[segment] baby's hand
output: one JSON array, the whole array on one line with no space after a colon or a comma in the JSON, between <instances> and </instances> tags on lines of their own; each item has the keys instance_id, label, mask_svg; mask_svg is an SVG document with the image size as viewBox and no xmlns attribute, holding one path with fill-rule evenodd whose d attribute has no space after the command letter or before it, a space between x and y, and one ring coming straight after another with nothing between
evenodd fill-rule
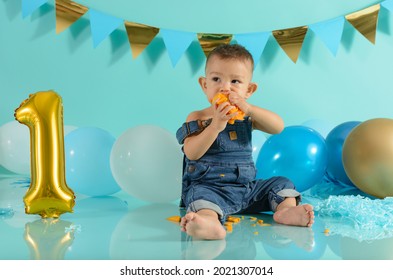
<instances>
[{"instance_id":1,"label":"baby's hand","mask_svg":"<svg viewBox=\"0 0 393 280\"><path fill-rule=\"evenodd\" d=\"M221 132L221 131L225 129L226 125L230 120L236 116L237 112L233 112L233 111L236 107L231 105L228 101L218 103L218 100L213 100L212 103L213 113L214 111L212 122L210 126L216 127L217 130Z\"/></svg>"},{"instance_id":2,"label":"baby's hand","mask_svg":"<svg viewBox=\"0 0 393 280\"><path fill-rule=\"evenodd\" d=\"M244 98L237 93L235 92L233 92L228 95L228 99L230 102L232 104L236 106L243 112L246 114L248 114L249 108L250 106Z\"/></svg>"},{"instance_id":3,"label":"baby's hand","mask_svg":"<svg viewBox=\"0 0 393 280\"><path fill-rule=\"evenodd\" d=\"M216 110L219 106L222 106L222 108L226 108L226 118L228 123L230 124L234 124L235 120L243 120L244 118L244 113L236 106L232 106L236 104L229 102L228 96L224 94L220 93L218 93L213 97L212 102L216 106Z\"/></svg>"}]
</instances>

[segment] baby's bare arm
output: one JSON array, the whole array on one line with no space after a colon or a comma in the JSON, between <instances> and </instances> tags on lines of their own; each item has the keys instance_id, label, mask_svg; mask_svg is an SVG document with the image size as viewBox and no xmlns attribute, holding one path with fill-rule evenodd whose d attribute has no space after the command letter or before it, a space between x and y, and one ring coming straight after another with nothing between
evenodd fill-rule
<instances>
[{"instance_id":1,"label":"baby's bare arm","mask_svg":"<svg viewBox=\"0 0 393 280\"><path fill-rule=\"evenodd\" d=\"M203 156L215 140L217 138L219 131L218 131L211 126L207 126L200 134L193 136L187 137L184 142L184 147L183 149L185 154L188 159L193 160L197 160Z\"/></svg>"},{"instance_id":2,"label":"baby's bare arm","mask_svg":"<svg viewBox=\"0 0 393 280\"><path fill-rule=\"evenodd\" d=\"M251 104L246 101L248 100L235 93L231 93L229 96L229 100L248 116L251 116L253 123L254 128L265 132L271 134L275 134L279 133L283 130L284 126L283 120L280 116L273 112L268 110Z\"/></svg>"},{"instance_id":3,"label":"baby's bare arm","mask_svg":"<svg viewBox=\"0 0 393 280\"><path fill-rule=\"evenodd\" d=\"M249 104L248 112L245 113L250 116L251 116L253 123L254 128L265 132L271 134L276 134L281 132L284 128L284 123L281 117L275 113L266 109L256 106Z\"/></svg>"},{"instance_id":4,"label":"baby's bare arm","mask_svg":"<svg viewBox=\"0 0 393 280\"><path fill-rule=\"evenodd\" d=\"M229 111L234 108L227 102L222 103L217 106L214 102L208 110L213 113L213 116L211 124L203 130L200 134L187 137L184 142L183 150L187 158L191 160L197 160L203 156L213 143L216 139L218 135L221 131L225 129L228 120L234 116L234 114L229 114ZM200 116L197 111L196 113L191 113L187 119L189 121L199 119Z\"/></svg>"}]
</instances>

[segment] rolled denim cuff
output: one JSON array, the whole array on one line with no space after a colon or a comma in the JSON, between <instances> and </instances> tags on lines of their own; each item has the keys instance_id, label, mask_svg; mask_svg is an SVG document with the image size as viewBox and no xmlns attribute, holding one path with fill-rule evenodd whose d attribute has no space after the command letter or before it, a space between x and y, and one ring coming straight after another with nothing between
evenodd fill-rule
<instances>
[{"instance_id":1,"label":"rolled denim cuff","mask_svg":"<svg viewBox=\"0 0 393 280\"><path fill-rule=\"evenodd\" d=\"M187 213L190 212L196 212L203 209L209 209L214 211L220 216L220 220L223 216L223 213L219 206L216 204L207 200L199 199L190 203L188 209L187 208Z\"/></svg>"},{"instance_id":2,"label":"rolled denim cuff","mask_svg":"<svg viewBox=\"0 0 393 280\"><path fill-rule=\"evenodd\" d=\"M296 198L296 205L298 205L301 201L301 194L297 191L293 189L284 189L277 192L277 195L276 200L271 202L271 206L273 211L275 212L278 205L285 200L285 198L291 197Z\"/></svg>"}]
</instances>

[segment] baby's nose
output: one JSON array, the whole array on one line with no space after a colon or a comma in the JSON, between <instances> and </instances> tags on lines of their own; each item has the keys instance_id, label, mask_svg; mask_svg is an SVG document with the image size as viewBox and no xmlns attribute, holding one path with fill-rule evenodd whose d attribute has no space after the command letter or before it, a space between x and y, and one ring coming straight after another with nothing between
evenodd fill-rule
<instances>
[{"instance_id":1,"label":"baby's nose","mask_svg":"<svg viewBox=\"0 0 393 280\"><path fill-rule=\"evenodd\" d=\"M222 83L220 91L226 93L228 93L230 90L230 83L224 83L226 82Z\"/></svg>"}]
</instances>

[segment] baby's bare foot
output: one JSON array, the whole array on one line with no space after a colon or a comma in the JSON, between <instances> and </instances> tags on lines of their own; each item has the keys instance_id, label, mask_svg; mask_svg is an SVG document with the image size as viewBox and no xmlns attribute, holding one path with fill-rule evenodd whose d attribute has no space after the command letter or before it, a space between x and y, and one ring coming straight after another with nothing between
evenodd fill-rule
<instances>
[{"instance_id":1,"label":"baby's bare foot","mask_svg":"<svg viewBox=\"0 0 393 280\"><path fill-rule=\"evenodd\" d=\"M189 212L182 218L181 223L181 227L182 231L185 231L188 235L192 236L197 239L206 239L211 240L224 239L226 235L226 231L217 218L217 216L209 215L205 215L198 213L193 212Z\"/></svg>"},{"instance_id":2,"label":"baby's bare foot","mask_svg":"<svg viewBox=\"0 0 393 280\"><path fill-rule=\"evenodd\" d=\"M275 212L273 217L276 222L279 223L287 225L300 226L304 226L311 227L314 222L314 213L313 208L312 206L308 204L303 204L305 205L300 205L291 207L287 207L279 210Z\"/></svg>"}]
</instances>

